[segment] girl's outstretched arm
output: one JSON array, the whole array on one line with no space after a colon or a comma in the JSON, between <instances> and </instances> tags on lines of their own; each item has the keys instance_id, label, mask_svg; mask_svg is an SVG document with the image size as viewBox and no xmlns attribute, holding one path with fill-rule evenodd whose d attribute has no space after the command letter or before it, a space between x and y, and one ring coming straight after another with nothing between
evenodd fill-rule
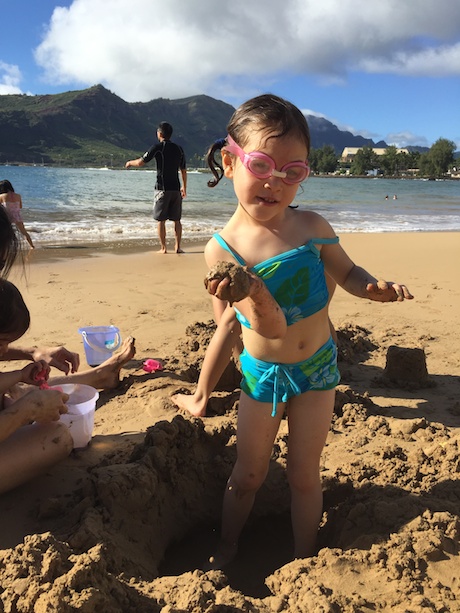
<instances>
[{"instance_id":1,"label":"girl's outstretched arm","mask_svg":"<svg viewBox=\"0 0 460 613\"><path fill-rule=\"evenodd\" d=\"M327 245L322 247L321 255L324 263L326 272L346 291L351 294L361 298L366 298L374 301L385 302L402 301L405 299L411 300L413 296L405 285L391 281L379 280L368 272L363 268L355 264L339 244Z\"/></svg>"},{"instance_id":2,"label":"girl's outstretched arm","mask_svg":"<svg viewBox=\"0 0 460 613\"><path fill-rule=\"evenodd\" d=\"M374 301L385 302L402 301L405 299L414 299L407 286L392 281L388 281L381 279L378 280L364 269L354 264L344 282L341 286L350 293L359 297L366 298Z\"/></svg>"}]
</instances>

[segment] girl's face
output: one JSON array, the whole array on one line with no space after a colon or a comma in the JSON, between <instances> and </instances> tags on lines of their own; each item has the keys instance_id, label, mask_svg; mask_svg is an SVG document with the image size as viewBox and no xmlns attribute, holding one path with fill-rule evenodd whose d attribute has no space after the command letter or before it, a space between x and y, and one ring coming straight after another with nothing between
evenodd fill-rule
<instances>
[{"instance_id":1,"label":"girl's face","mask_svg":"<svg viewBox=\"0 0 460 613\"><path fill-rule=\"evenodd\" d=\"M260 179L256 177L247 170L238 157L230 155L224 148L222 158L226 178L233 179L235 193L239 203L250 216L259 221L268 221L283 213L294 200L299 184L288 185L280 177L272 176L266 179ZM307 158L307 148L303 141L294 135L270 138L271 134L267 132L257 132L251 136L243 148L246 153L257 151L266 154L272 158L279 172L283 166L293 162L305 162Z\"/></svg>"}]
</instances>

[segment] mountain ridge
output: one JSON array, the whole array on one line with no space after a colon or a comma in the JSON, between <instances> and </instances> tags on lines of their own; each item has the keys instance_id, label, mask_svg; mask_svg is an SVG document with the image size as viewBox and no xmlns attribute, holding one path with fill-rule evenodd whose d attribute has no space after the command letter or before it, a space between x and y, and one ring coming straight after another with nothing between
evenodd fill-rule
<instances>
[{"instance_id":1,"label":"mountain ridge","mask_svg":"<svg viewBox=\"0 0 460 613\"><path fill-rule=\"evenodd\" d=\"M169 121L174 127L173 140L184 148L189 165L200 166L208 146L217 139L225 136L227 123L234 109L231 105L203 94L175 100L159 98L146 102L128 103L101 85L96 85L87 89L47 95L0 95L0 128L1 140L0 163L47 164L74 166L97 165L117 166L134 157L140 157L156 140L156 127L161 120ZM307 119L309 123L313 148L317 149L330 144L339 156L344 147L386 147L384 140L375 143L370 139L341 130L327 119L309 115Z\"/></svg>"}]
</instances>

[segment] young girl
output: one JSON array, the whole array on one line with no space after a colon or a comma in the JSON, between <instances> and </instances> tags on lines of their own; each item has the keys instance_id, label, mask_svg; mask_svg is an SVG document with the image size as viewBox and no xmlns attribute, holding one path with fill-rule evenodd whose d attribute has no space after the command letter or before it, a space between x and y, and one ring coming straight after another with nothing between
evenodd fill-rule
<instances>
[{"instance_id":1,"label":"young girl","mask_svg":"<svg viewBox=\"0 0 460 613\"><path fill-rule=\"evenodd\" d=\"M9 180L0 181L0 202L7 210L11 220L17 227L21 233L26 239L31 248L34 249L34 245L31 238L24 225L21 214L22 202L20 194L16 194L13 187Z\"/></svg>"},{"instance_id":2,"label":"young girl","mask_svg":"<svg viewBox=\"0 0 460 613\"><path fill-rule=\"evenodd\" d=\"M227 140L215 145L209 160L217 184L223 175L232 180L238 203L237 209L223 230L208 242L204 255L211 270L206 286L214 301L234 303L225 309L218 327L222 345L235 328L235 317L241 323L244 349L240 359L243 375L237 425L237 459L224 494L221 539L215 555L210 558L211 568L220 568L236 556L239 536L252 508L255 496L267 474L273 445L283 414L287 413L289 432L287 475L291 491L291 511L296 558L314 554L316 536L322 512L322 490L319 471L320 457L330 425L334 404L335 388L340 378L337 366L336 347L331 336L327 307L329 298L325 273L352 295L381 302L396 301L413 298L406 287L392 282L379 281L352 261L339 244L339 239L327 221L317 213L291 207L300 183L308 177L309 131L304 115L289 102L272 95L262 95L246 102L236 110L229 123ZM237 264L246 270L247 280L244 296L235 296L231 274L221 262ZM214 152L221 149L222 165L215 162Z\"/></svg>"}]
</instances>

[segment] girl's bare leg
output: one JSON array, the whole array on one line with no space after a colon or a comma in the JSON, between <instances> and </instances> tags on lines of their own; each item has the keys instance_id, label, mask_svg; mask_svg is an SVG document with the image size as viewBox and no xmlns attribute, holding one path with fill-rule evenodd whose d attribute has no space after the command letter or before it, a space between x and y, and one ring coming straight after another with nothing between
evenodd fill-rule
<instances>
[{"instance_id":1,"label":"girl's bare leg","mask_svg":"<svg viewBox=\"0 0 460 613\"><path fill-rule=\"evenodd\" d=\"M236 556L239 537L253 506L256 493L266 478L274 442L285 407L283 403L279 403L276 417L271 417L272 405L255 401L242 392L238 412L237 435L237 460L224 493L221 538L216 552L210 559L210 567L214 569L221 568Z\"/></svg>"},{"instance_id":2,"label":"girl's bare leg","mask_svg":"<svg viewBox=\"0 0 460 613\"><path fill-rule=\"evenodd\" d=\"M175 394L170 399L181 409L186 410L196 417L204 417L206 414L207 403L212 392L215 388L226 368L230 360L232 353L239 351L242 347L239 335L241 329L239 324L235 319L231 309L223 316L210 342L206 352L196 389L193 395L183 394Z\"/></svg>"},{"instance_id":3,"label":"girl's bare leg","mask_svg":"<svg viewBox=\"0 0 460 613\"><path fill-rule=\"evenodd\" d=\"M29 234L25 228L23 222L16 222L16 225L21 233L26 239L31 248L32 249L36 248L35 247Z\"/></svg>"},{"instance_id":4,"label":"girl's bare leg","mask_svg":"<svg viewBox=\"0 0 460 613\"><path fill-rule=\"evenodd\" d=\"M200 373L196 389L193 395L183 394L176 394L171 397L172 401L180 408L186 410L196 417L204 417L206 414L207 403L212 392L216 386L230 360L234 344L234 338L231 336L221 339L217 330L208 346ZM222 339L225 344L220 344Z\"/></svg>"},{"instance_id":5,"label":"girl's bare leg","mask_svg":"<svg viewBox=\"0 0 460 613\"><path fill-rule=\"evenodd\" d=\"M287 410L289 430L288 457L287 475L291 491L291 513L295 546L294 557L301 558L313 555L315 551L317 533L322 514L323 504L322 487L319 470L320 458L330 426L334 405L335 389L326 391L311 391L290 399Z\"/></svg>"},{"instance_id":6,"label":"girl's bare leg","mask_svg":"<svg viewBox=\"0 0 460 613\"><path fill-rule=\"evenodd\" d=\"M100 365L85 371L59 376L52 377L49 382L50 385L57 385L69 383L72 384L84 384L89 385L97 389L112 389L118 386L121 368L135 356L135 339L132 337L126 337L119 352L111 357Z\"/></svg>"},{"instance_id":7,"label":"girl's bare leg","mask_svg":"<svg viewBox=\"0 0 460 613\"><path fill-rule=\"evenodd\" d=\"M30 480L69 455L73 447L73 441L68 428L62 423L58 421L44 424L34 424L22 427L0 444L0 494L10 490Z\"/></svg>"}]
</instances>

